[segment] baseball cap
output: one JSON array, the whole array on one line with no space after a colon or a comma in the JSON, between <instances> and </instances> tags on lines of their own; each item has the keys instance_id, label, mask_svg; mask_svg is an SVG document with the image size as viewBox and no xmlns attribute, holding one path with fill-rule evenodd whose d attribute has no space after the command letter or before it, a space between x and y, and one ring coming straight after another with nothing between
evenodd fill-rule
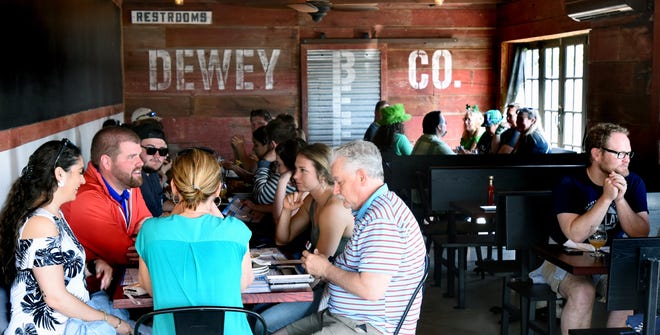
<instances>
[{"instance_id":1,"label":"baseball cap","mask_svg":"<svg viewBox=\"0 0 660 335\"><path fill-rule=\"evenodd\" d=\"M148 108L142 107L140 107L134 111L131 118L131 122L133 122L137 121L151 118L152 119L156 119L154 120L159 121L163 118L158 117L155 112Z\"/></svg>"},{"instance_id":2,"label":"baseball cap","mask_svg":"<svg viewBox=\"0 0 660 335\"><path fill-rule=\"evenodd\" d=\"M487 127L501 122L503 118L501 113L499 110L491 109L493 110L488 110L484 115L484 122L482 126Z\"/></svg>"},{"instance_id":3,"label":"baseball cap","mask_svg":"<svg viewBox=\"0 0 660 335\"><path fill-rule=\"evenodd\" d=\"M158 123L154 122L141 122L138 125L133 127L133 130L139 135L140 139L155 138L161 139L167 142L167 140L164 132Z\"/></svg>"}]
</instances>

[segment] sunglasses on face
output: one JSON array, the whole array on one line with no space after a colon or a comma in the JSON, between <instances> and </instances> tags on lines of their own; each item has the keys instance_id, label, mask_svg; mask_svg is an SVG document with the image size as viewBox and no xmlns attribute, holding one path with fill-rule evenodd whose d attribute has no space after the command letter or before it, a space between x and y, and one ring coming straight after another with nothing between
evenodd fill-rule
<instances>
[{"instance_id":1,"label":"sunglasses on face","mask_svg":"<svg viewBox=\"0 0 660 335\"><path fill-rule=\"evenodd\" d=\"M169 153L169 149L165 147L163 148L150 147L144 146L140 146L143 148L144 148L148 156L149 155L155 155L157 151L158 152L160 156L167 156Z\"/></svg>"}]
</instances>

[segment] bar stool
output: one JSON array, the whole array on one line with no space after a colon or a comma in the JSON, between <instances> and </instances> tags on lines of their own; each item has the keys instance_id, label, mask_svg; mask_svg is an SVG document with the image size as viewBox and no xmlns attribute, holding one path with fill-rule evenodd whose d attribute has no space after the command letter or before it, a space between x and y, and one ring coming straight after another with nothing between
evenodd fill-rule
<instances>
[{"instance_id":1,"label":"bar stool","mask_svg":"<svg viewBox=\"0 0 660 335\"><path fill-rule=\"evenodd\" d=\"M520 315L521 329L521 335L528 335L529 328L541 334L552 335L556 334L556 302L557 298L556 293L552 291L549 285L545 284L535 284L530 281L514 280L510 280L504 277L503 284L502 309L501 326L501 334L508 334L509 320L513 313ZM535 319L536 301L546 301L548 310L546 326ZM519 296L519 300L520 308L519 308L510 303L510 290L516 292Z\"/></svg>"}]
</instances>

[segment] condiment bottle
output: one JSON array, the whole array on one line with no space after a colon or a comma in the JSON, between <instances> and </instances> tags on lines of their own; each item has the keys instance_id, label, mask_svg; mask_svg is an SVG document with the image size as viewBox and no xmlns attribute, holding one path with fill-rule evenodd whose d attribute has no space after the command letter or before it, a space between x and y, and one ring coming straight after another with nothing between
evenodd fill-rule
<instances>
[{"instance_id":1,"label":"condiment bottle","mask_svg":"<svg viewBox=\"0 0 660 335\"><path fill-rule=\"evenodd\" d=\"M487 195L488 193L487 200L487 205L489 205L490 206L495 205L495 189L493 183L494 178L493 176L489 176L489 182L487 190Z\"/></svg>"}]
</instances>

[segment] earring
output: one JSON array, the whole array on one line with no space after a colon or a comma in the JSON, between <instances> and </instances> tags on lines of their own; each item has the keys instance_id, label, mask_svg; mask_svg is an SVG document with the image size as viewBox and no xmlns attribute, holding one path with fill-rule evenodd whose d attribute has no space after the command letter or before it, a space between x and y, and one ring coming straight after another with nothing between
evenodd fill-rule
<instances>
[{"instance_id":1,"label":"earring","mask_svg":"<svg viewBox=\"0 0 660 335\"><path fill-rule=\"evenodd\" d=\"M62 187L64 186L64 182L60 180L59 179L57 183L58 187Z\"/></svg>"}]
</instances>

